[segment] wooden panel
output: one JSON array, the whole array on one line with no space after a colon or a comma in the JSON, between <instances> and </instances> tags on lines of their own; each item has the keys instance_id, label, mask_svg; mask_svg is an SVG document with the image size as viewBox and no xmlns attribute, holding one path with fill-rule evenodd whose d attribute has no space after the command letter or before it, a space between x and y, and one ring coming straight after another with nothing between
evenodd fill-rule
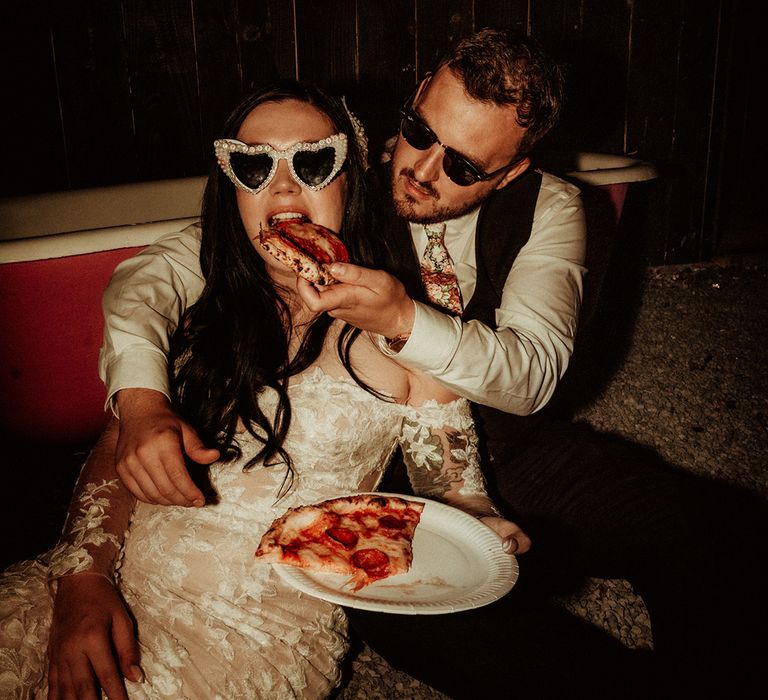
<instances>
[{"instance_id":1,"label":"wooden panel","mask_svg":"<svg viewBox=\"0 0 768 700\"><path fill-rule=\"evenodd\" d=\"M570 66L567 111L560 126L547 141L550 148L625 152L651 161L661 170L645 233L649 238L649 259L658 262L706 258L712 250L719 216L728 224L758 189L743 186L757 180L757 108L752 85L738 70L760 75L757 39L748 56L742 48L758 23L757 12L746 0L659 1L571 0L199 0L76 0L58 5L42 0L34 5L6 1L0 11L0 88L14 107L3 111L2 145L6 163L0 180L0 196L203 174L210 159L210 142L241 93L268 79L295 75L348 96L351 106L366 121L374 147L396 129L396 109L416 81L458 39L483 26L510 26L536 37ZM733 185L745 162L751 169L739 186ZM760 218L760 206L751 206L751 223ZM743 67L736 70L726 52ZM731 18L741 12L737 27Z\"/></svg>"},{"instance_id":2,"label":"wooden panel","mask_svg":"<svg viewBox=\"0 0 768 700\"><path fill-rule=\"evenodd\" d=\"M316 84L335 94L342 94L355 88L357 82L358 70L356 47L356 4L354 0L295 0L296 12L297 69L299 78Z\"/></svg>"},{"instance_id":3,"label":"wooden panel","mask_svg":"<svg viewBox=\"0 0 768 700\"><path fill-rule=\"evenodd\" d=\"M686 13L686 3L681 0L669 3L661 10L653 0L638 0L634 6L631 31L632 49L628 79L627 150L641 154L654 162L661 171L658 191L650 209L648 259L658 263L678 262L682 255L696 260L699 254L694 252L701 244L703 186L711 103L711 80L715 67L712 16L717 11L712 3L700 3L695 13Z\"/></svg>"},{"instance_id":4,"label":"wooden panel","mask_svg":"<svg viewBox=\"0 0 768 700\"><path fill-rule=\"evenodd\" d=\"M281 78L295 77L295 60L292 11L291 4L274 0L256 3L245 0L196 0L194 7L194 22L204 156L209 158L210 142L218 135L225 120L243 96L259 84Z\"/></svg>"},{"instance_id":5,"label":"wooden panel","mask_svg":"<svg viewBox=\"0 0 768 700\"><path fill-rule=\"evenodd\" d=\"M712 215L718 226L712 246L716 254L749 251L751 247L768 250L768 228L765 223L764 186L764 171L768 162L768 141L765 136L764 110L761 103L764 80L756 82L755 77L768 75L768 58L764 49L761 28L761 5L749 2L732 2L721 17L723 38L719 52L719 68L715 103L718 138L713 140L721 159L715 171L719 175L708 183ZM705 225L710 218L705 213Z\"/></svg>"},{"instance_id":6,"label":"wooden panel","mask_svg":"<svg viewBox=\"0 0 768 700\"><path fill-rule=\"evenodd\" d=\"M417 73L421 75L435 68L437 63L456 42L473 31L473 0L417 0Z\"/></svg>"},{"instance_id":7,"label":"wooden panel","mask_svg":"<svg viewBox=\"0 0 768 700\"><path fill-rule=\"evenodd\" d=\"M635 3L632 17L631 36L632 47L628 74L627 147L630 152L648 152L667 161L673 157L675 116L678 102L676 95L678 87L678 59L680 39L680 30L683 20L681 0L669 0L663 12L658 12L658 6L651 0L639 0Z\"/></svg>"},{"instance_id":8,"label":"wooden panel","mask_svg":"<svg viewBox=\"0 0 768 700\"><path fill-rule=\"evenodd\" d=\"M52 37L56 58L61 114L65 132L70 185L74 189L133 181L140 178L134 146L134 136L130 105L130 88L125 58L121 7L118 2L85 1L51 5Z\"/></svg>"},{"instance_id":9,"label":"wooden panel","mask_svg":"<svg viewBox=\"0 0 768 700\"><path fill-rule=\"evenodd\" d=\"M662 11L651 1L638 0L634 5L630 30L631 48L627 87L627 151L645 154L658 168L661 175L649 215L646 257L657 263L664 260L668 237L672 229L687 228L687 222L670 220L673 201L679 215L681 196L686 196L679 188L679 167L674 161L675 116L677 107L678 72L677 67L680 28L682 20L682 0L671 0Z\"/></svg>"},{"instance_id":10,"label":"wooden panel","mask_svg":"<svg viewBox=\"0 0 768 700\"><path fill-rule=\"evenodd\" d=\"M226 119L243 96L253 90L256 85L272 81L278 78L295 78L295 48L292 5L278 0L255 2L244 0L196 0L194 7L196 54L200 100L203 155L206 160L212 157L211 141L219 135Z\"/></svg>"},{"instance_id":11,"label":"wooden panel","mask_svg":"<svg viewBox=\"0 0 768 700\"><path fill-rule=\"evenodd\" d=\"M580 150L614 153L625 153L625 126L627 103L627 75L629 55L630 6L610 0L586 0L581 7L580 31L568 45L570 49L565 124L573 127L564 131L572 136L568 141L569 147Z\"/></svg>"},{"instance_id":12,"label":"wooden panel","mask_svg":"<svg viewBox=\"0 0 768 700\"><path fill-rule=\"evenodd\" d=\"M350 96L350 106L362 119L368 132L372 156L380 153L384 140L395 133L398 128L398 109L416 84L415 0L393 0L383 3L376 0L358 0L358 31L359 83L355 93Z\"/></svg>"},{"instance_id":13,"label":"wooden panel","mask_svg":"<svg viewBox=\"0 0 768 700\"><path fill-rule=\"evenodd\" d=\"M132 89L133 111L136 133L136 150L142 179L161 179L174 176L181 177L199 174L205 170L202 158L201 132L191 5L188 0L168 0L161 4L145 0L125 0L124 11L127 55Z\"/></svg>"},{"instance_id":14,"label":"wooden panel","mask_svg":"<svg viewBox=\"0 0 768 700\"><path fill-rule=\"evenodd\" d=\"M580 37L582 29L582 21L581 14L582 0L531 0L530 19L531 34L537 38L553 52L573 42L574 38Z\"/></svg>"},{"instance_id":15,"label":"wooden panel","mask_svg":"<svg viewBox=\"0 0 768 700\"><path fill-rule=\"evenodd\" d=\"M212 140L218 137L223 123L240 98L243 78L238 47L238 23L237 0L194 0L194 33L199 91L202 158L210 162L213 158Z\"/></svg>"},{"instance_id":16,"label":"wooden panel","mask_svg":"<svg viewBox=\"0 0 768 700\"><path fill-rule=\"evenodd\" d=\"M676 94L679 102L675 124L675 162L685 164L684 178L690 193L686 227L674 232L678 235L669 239L665 253L671 262L702 259L704 252L709 246L712 233L711 222L705 215L705 197L711 158L716 157L716 152L710 151L712 132L714 81L717 65L717 46L718 12L713 2L702 2L698 7L698 11L688 16L682 28L678 63L680 72Z\"/></svg>"},{"instance_id":17,"label":"wooden panel","mask_svg":"<svg viewBox=\"0 0 768 700\"><path fill-rule=\"evenodd\" d=\"M496 0L474 0L474 29L478 30L486 27L507 28L515 30L522 35L528 35L528 0L509 0L503 3Z\"/></svg>"},{"instance_id":18,"label":"wooden panel","mask_svg":"<svg viewBox=\"0 0 768 700\"><path fill-rule=\"evenodd\" d=\"M0 170L0 194L4 196L66 189L69 185L66 167L63 134L59 110L50 28L44 16L44 10L36 4L9 2L0 7L0 88L5 107L1 110L3 166Z\"/></svg>"},{"instance_id":19,"label":"wooden panel","mask_svg":"<svg viewBox=\"0 0 768 700\"><path fill-rule=\"evenodd\" d=\"M565 111L560 124L543 143L541 147L559 150L583 150L614 153L623 153L627 54L628 8L624 3L616 3L611 0L539 0L531 5L531 33L544 44L546 50L562 61L566 70L566 96Z\"/></svg>"},{"instance_id":20,"label":"wooden panel","mask_svg":"<svg viewBox=\"0 0 768 700\"><path fill-rule=\"evenodd\" d=\"M297 78L293 3L282 0L237 0L238 14L237 34L244 90L251 90L256 84L280 78ZM315 31L323 29L323 24L315 26Z\"/></svg>"}]
</instances>

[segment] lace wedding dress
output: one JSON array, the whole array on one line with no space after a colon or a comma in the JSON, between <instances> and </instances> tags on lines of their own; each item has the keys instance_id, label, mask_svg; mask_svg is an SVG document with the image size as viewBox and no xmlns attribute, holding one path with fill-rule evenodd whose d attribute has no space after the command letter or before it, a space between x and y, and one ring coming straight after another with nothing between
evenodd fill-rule
<instances>
[{"instance_id":1,"label":"lace wedding dress","mask_svg":"<svg viewBox=\"0 0 768 700\"><path fill-rule=\"evenodd\" d=\"M288 508L351 492L375 490L398 443L402 444L411 468L438 469L447 457L463 467L466 494L485 493L477 462L477 447L468 404L464 400L415 408L379 400L347 379L332 378L316 367L293 381L289 389L293 415L286 448L294 463L295 477L288 494L277 500L286 472L284 464L242 470L243 463L259 449L256 440L241 438L242 460L212 465L209 476L220 502L197 509L137 504L122 550L116 580L137 623L144 683L126 682L130 698L204 699L324 697L340 682L339 662L347 650L345 615L337 606L301 593L281 581L270 565L257 562L253 555L263 531ZM89 569L92 559L88 546L118 548L123 533L109 532L109 494L118 488L116 481L90 484L82 491L78 511L70 515L67 538L40 559L15 565L0 577L0 690L1 698L45 698L47 664L46 649L51 617L51 593L57 576Z\"/></svg>"}]
</instances>

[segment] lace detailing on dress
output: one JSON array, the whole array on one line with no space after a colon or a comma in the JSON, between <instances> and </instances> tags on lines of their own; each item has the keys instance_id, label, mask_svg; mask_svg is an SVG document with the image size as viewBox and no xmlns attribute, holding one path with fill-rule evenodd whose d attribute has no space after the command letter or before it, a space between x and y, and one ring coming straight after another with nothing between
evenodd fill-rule
<instances>
[{"instance_id":1,"label":"lace detailing on dress","mask_svg":"<svg viewBox=\"0 0 768 700\"><path fill-rule=\"evenodd\" d=\"M289 384L293 420L284 446L296 469L293 485L286 496L276 501L285 473L285 465L256 465L244 473L242 467L259 449L258 441L243 431L237 438L243 454L237 462L213 464L209 471L211 485L218 495L218 503L199 509L136 505L120 572L120 586L135 615L140 634L143 669L158 698L199 697L324 697L340 680L338 665L347 650L346 621L340 609L330 603L298 593L253 556L262 534L287 508L377 486L400 436L405 407L382 401L351 382L334 378L312 369Z\"/></svg>"},{"instance_id":2,"label":"lace detailing on dress","mask_svg":"<svg viewBox=\"0 0 768 700\"><path fill-rule=\"evenodd\" d=\"M455 415L440 425L435 425L421 416L419 421L409 416L404 420L401 442L410 480L417 494L443 500L452 492L461 496L486 496L485 482L480 467L478 439L473 427L468 402L458 401L439 407L450 406ZM442 416L443 420L449 416Z\"/></svg>"},{"instance_id":3,"label":"lace detailing on dress","mask_svg":"<svg viewBox=\"0 0 768 700\"><path fill-rule=\"evenodd\" d=\"M46 653L51 621L51 595L46 582L47 567L39 560L14 564L0 575L0 698L11 700L31 700L45 696L43 690L47 684L47 658Z\"/></svg>"},{"instance_id":4,"label":"lace detailing on dress","mask_svg":"<svg viewBox=\"0 0 768 700\"><path fill-rule=\"evenodd\" d=\"M243 454L236 462L212 464L208 475L220 501L200 509L136 504L118 575L118 585L136 620L145 682L126 684L129 698L196 699L327 697L340 680L339 664L347 650L346 619L340 607L298 592L280 579L271 566L255 561L254 554L263 531L288 508L352 492L375 490L399 441L423 473L438 468L440 450L470 492L479 488L475 475L477 446L466 401L414 408L380 400L350 380L334 378L315 368L292 380L289 386L293 420L284 446L293 460L296 474L293 487L285 497L276 502L286 465L243 467L261 446L245 432L237 435ZM0 697L14 697L14 689L37 683L44 688L45 649L52 610L42 565L27 562L0 586L0 645L14 648L0 656ZM110 532L106 513L113 482L89 484L51 560L52 576L81 571L91 566L103 571L102 558L109 549L111 558L122 533Z\"/></svg>"},{"instance_id":5,"label":"lace detailing on dress","mask_svg":"<svg viewBox=\"0 0 768 700\"><path fill-rule=\"evenodd\" d=\"M50 553L48 576L50 580L90 570L94 567L94 554L98 549L108 546L110 551L100 553L100 558L114 561L121 544L119 537L114 533L106 531L103 526L108 517L107 511L110 505L109 495L117 490L118 486L117 480L85 484L78 502L79 509L71 513L62 538Z\"/></svg>"}]
</instances>

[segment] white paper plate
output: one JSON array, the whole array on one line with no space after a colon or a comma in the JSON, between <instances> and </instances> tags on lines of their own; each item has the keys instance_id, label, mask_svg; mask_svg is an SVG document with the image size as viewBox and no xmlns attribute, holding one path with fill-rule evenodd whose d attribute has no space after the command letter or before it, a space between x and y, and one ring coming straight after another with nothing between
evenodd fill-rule
<instances>
[{"instance_id":1,"label":"white paper plate","mask_svg":"<svg viewBox=\"0 0 768 700\"><path fill-rule=\"evenodd\" d=\"M502 551L500 539L492 530L475 518L455 508L428 499L397 494L378 494L396 496L426 503L415 533L413 562L409 572L372 583L355 592L350 590L348 575L312 572L285 564L273 564L279 576L295 588L308 594L340 605L367 610L405 614L434 614L456 612L482 606L494 602L510 591L518 578L519 568L515 557Z\"/></svg>"}]
</instances>

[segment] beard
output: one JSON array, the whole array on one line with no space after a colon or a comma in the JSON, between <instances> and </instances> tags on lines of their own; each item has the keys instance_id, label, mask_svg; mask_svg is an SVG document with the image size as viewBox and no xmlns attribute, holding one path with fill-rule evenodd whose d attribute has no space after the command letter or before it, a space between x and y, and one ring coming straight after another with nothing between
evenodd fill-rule
<instances>
[{"instance_id":1,"label":"beard","mask_svg":"<svg viewBox=\"0 0 768 700\"><path fill-rule=\"evenodd\" d=\"M425 224L438 223L459 217L476 209L493 191L493 187L475 194L464 201L454 205L440 205L441 195L431 183L424 183L417 180L414 170L410 168L402 168L399 173L392 173L392 189L394 205L397 215L413 223ZM406 193L398 194L396 190L397 182L399 178L409 178L418 184L420 188L432 197L431 204L428 210L424 210L425 202L417 200ZM417 211L417 204L423 209Z\"/></svg>"}]
</instances>

